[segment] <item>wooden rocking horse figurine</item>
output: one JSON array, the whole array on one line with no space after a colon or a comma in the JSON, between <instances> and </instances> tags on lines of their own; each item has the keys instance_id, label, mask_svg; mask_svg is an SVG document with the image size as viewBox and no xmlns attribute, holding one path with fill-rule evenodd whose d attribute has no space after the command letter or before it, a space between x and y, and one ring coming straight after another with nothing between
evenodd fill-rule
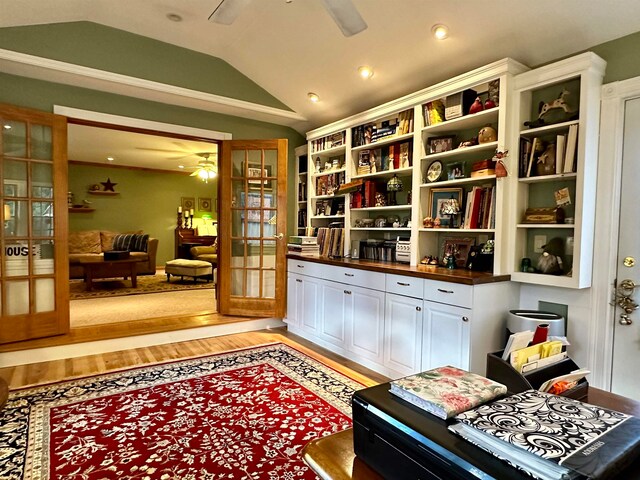
<instances>
[{"instance_id":1,"label":"wooden rocking horse figurine","mask_svg":"<svg viewBox=\"0 0 640 480\"><path fill-rule=\"evenodd\" d=\"M569 106L565 101L565 97L571 93L567 90L563 89L559 96L554 100L547 102L539 102L539 114L536 120L532 121L528 121L523 124L526 126L533 127L537 127L545 125L543 117L553 110L558 109L562 109L569 116L577 112L575 110L571 110Z\"/></svg>"}]
</instances>

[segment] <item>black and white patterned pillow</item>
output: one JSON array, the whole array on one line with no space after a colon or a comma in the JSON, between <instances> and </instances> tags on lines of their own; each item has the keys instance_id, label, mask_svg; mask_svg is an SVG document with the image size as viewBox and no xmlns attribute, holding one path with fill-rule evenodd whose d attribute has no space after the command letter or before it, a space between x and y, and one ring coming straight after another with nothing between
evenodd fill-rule
<instances>
[{"instance_id":1,"label":"black and white patterned pillow","mask_svg":"<svg viewBox=\"0 0 640 480\"><path fill-rule=\"evenodd\" d=\"M148 234L121 234L115 236L113 242L113 250L119 251L142 252L147 252L149 236Z\"/></svg>"}]
</instances>

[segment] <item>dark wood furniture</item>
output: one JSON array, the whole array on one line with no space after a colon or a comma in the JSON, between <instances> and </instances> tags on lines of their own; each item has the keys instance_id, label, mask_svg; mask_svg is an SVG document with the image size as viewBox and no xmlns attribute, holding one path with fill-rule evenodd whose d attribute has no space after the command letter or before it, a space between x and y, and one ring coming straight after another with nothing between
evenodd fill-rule
<instances>
[{"instance_id":1,"label":"dark wood furniture","mask_svg":"<svg viewBox=\"0 0 640 480\"><path fill-rule=\"evenodd\" d=\"M7 383L4 379L0 377L0 410L3 410L2 409L6 403L8 396L9 391Z\"/></svg>"},{"instance_id":2,"label":"dark wood furniture","mask_svg":"<svg viewBox=\"0 0 640 480\"><path fill-rule=\"evenodd\" d=\"M192 259L190 252L190 249L195 246L208 246L213 245L217 237L215 236L197 236L197 229L189 228L175 228L175 250L174 254L175 258Z\"/></svg>"},{"instance_id":3,"label":"dark wood furniture","mask_svg":"<svg viewBox=\"0 0 640 480\"><path fill-rule=\"evenodd\" d=\"M353 439L353 428L345 431L312 441L303 448L302 455L303 459L322 480L383 480L383 477L373 470L354 454ZM589 387L589 392L585 402L597 405L640 417L640 403L593 387ZM625 471L626 478L640 478L640 457ZM469 444L469 448L475 448Z\"/></svg>"},{"instance_id":4,"label":"dark wood furniture","mask_svg":"<svg viewBox=\"0 0 640 480\"><path fill-rule=\"evenodd\" d=\"M130 278L132 287L137 288L137 265L139 260L135 258L131 258L122 260L116 260L106 261L101 258L100 259L80 260L84 271L84 279L87 291L91 291L93 287L93 280L116 277Z\"/></svg>"}]
</instances>

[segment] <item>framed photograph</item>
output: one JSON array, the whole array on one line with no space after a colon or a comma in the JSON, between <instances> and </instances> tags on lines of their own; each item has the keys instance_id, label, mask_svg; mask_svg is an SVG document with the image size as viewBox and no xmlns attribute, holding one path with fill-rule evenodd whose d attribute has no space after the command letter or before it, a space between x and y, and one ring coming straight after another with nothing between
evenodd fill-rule
<instances>
[{"instance_id":1,"label":"framed photograph","mask_svg":"<svg viewBox=\"0 0 640 480\"><path fill-rule=\"evenodd\" d=\"M195 197L181 197L181 204L183 212L187 212L194 208L195 211Z\"/></svg>"},{"instance_id":2,"label":"framed photograph","mask_svg":"<svg viewBox=\"0 0 640 480\"><path fill-rule=\"evenodd\" d=\"M463 188L432 188L430 191L430 198L428 210L432 219L440 218L441 227L445 228L449 228L451 219L450 215L443 215L441 212L443 204L453 199L457 200L458 204L462 209L462 202Z\"/></svg>"},{"instance_id":3,"label":"framed photograph","mask_svg":"<svg viewBox=\"0 0 640 480\"><path fill-rule=\"evenodd\" d=\"M459 268L465 268L470 251L475 242L473 238L445 238L443 242L443 248L441 258L448 254L453 255L455 259L456 267Z\"/></svg>"},{"instance_id":4,"label":"framed photograph","mask_svg":"<svg viewBox=\"0 0 640 480\"><path fill-rule=\"evenodd\" d=\"M248 180L249 188L259 189L261 182L260 177L271 177L271 166L267 166L263 169L261 169L259 164L249 164L247 170L247 176L250 178L255 177L258 179L252 180ZM271 190L271 180L266 180L266 179L262 181L265 190Z\"/></svg>"},{"instance_id":5,"label":"framed photograph","mask_svg":"<svg viewBox=\"0 0 640 480\"><path fill-rule=\"evenodd\" d=\"M465 177L464 170L464 164L460 162L455 162L447 165L447 180L453 180L460 179Z\"/></svg>"},{"instance_id":6,"label":"framed photograph","mask_svg":"<svg viewBox=\"0 0 640 480\"><path fill-rule=\"evenodd\" d=\"M211 212L212 210L212 202L211 198L198 197L198 208L197 210L201 212Z\"/></svg>"},{"instance_id":7,"label":"framed photograph","mask_svg":"<svg viewBox=\"0 0 640 480\"><path fill-rule=\"evenodd\" d=\"M453 150L453 148L455 137L454 135L446 135L448 136L433 137L427 138L427 148L429 154L440 153Z\"/></svg>"}]
</instances>

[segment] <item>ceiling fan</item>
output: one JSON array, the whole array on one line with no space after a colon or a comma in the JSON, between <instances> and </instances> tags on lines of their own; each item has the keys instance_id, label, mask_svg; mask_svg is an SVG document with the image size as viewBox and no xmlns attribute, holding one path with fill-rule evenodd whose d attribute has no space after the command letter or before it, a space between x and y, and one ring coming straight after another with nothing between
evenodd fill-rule
<instances>
[{"instance_id":1,"label":"ceiling fan","mask_svg":"<svg viewBox=\"0 0 640 480\"><path fill-rule=\"evenodd\" d=\"M366 29L367 25L353 4L351 0L322 0L325 8L331 16L346 37L354 35ZM222 0L218 6L209 17L209 20L219 24L231 25L239 15L242 9L246 7L253 0ZM288 4L293 0L285 0Z\"/></svg>"},{"instance_id":2,"label":"ceiling fan","mask_svg":"<svg viewBox=\"0 0 640 480\"><path fill-rule=\"evenodd\" d=\"M208 183L208 180L215 178L217 175L218 168L217 167L217 161L208 158L216 153L204 152L196 154L201 157L196 167L195 166L196 170L189 175L192 176L196 176L202 180L206 183Z\"/></svg>"}]
</instances>

